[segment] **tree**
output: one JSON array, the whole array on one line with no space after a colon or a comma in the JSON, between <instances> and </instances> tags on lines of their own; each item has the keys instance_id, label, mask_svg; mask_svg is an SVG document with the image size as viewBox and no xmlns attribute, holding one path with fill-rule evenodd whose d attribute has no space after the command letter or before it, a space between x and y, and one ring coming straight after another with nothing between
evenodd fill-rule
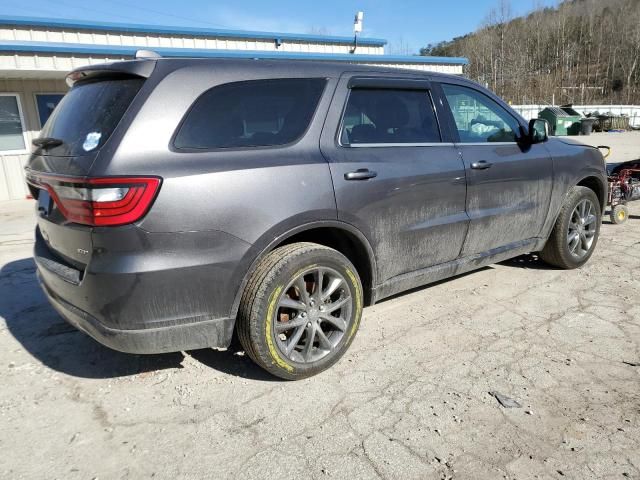
<instances>
[{"instance_id":1,"label":"tree","mask_svg":"<svg viewBox=\"0 0 640 480\"><path fill-rule=\"evenodd\" d=\"M420 55L453 56L467 57L471 61L465 72L472 79L487 85L503 97L516 103L550 103L553 98L559 103L640 103L640 0L563 0L555 8L545 7L538 0L530 14L514 19L509 0L499 0L495 7L488 12L479 28L474 32L451 40L428 45L420 50Z\"/></svg>"}]
</instances>

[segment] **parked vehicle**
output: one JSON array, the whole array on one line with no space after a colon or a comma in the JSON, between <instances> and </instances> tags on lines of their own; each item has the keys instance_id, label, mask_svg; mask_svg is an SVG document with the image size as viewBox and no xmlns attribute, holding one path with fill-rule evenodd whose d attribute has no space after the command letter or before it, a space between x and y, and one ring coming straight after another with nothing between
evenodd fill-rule
<instances>
[{"instance_id":1,"label":"parked vehicle","mask_svg":"<svg viewBox=\"0 0 640 480\"><path fill-rule=\"evenodd\" d=\"M27 166L27 179L38 206L35 255L40 281L49 300L65 319L103 344L124 352L151 353L229 346L235 331L250 358L273 374L286 379L300 379L327 369L343 355L357 332L364 307L388 296L529 252L538 252L548 263L564 269L581 267L594 253L608 191L604 160L598 150L564 139L549 139L545 120L527 122L491 92L461 77L350 64L306 61L183 59L141 59L79 68L67 77L72 86L45 126Z\"/></svg>"}]
</instances>

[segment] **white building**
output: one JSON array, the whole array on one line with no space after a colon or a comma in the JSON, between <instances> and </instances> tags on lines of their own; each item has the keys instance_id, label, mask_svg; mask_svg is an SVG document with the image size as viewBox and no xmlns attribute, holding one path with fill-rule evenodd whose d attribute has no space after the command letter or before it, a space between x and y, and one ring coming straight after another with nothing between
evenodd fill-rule
<instances>
[{"instance_id":1,"label":"white building","mask_svg":"<svg viewBox=\"0 0 640 480\"><path fill-rule=\"evenodd\" d=\"M353 55L353 38L333 36L228 30L188 27L173 27L4 16L0 18L0 200L25 198L27 192L23 176L23 168L29 154L31 142L66 91L65 76L72 69L85 65L133 58L138 49L149 49L167 57L201 57L294 58L342 61L460 74L467 60L463 58L452 58L384 55L384 39L359 38L357 47Z\"/></svg>"}]
</instances>

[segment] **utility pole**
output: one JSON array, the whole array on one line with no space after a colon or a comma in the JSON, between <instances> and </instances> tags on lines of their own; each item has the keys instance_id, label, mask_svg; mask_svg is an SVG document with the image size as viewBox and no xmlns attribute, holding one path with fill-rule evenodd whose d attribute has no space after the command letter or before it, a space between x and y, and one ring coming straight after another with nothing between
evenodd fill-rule
<instances>
[{"instance_id":1,"label":"utility pole","mask_svg":"<svg viewBox=\"0 0 640 480\"><path fill-rule=\"evenodd\" d=\"M354 44L353 49L349 52L353 54L357 51L356 50L358 45L357 42L358 36L362 31L363 18L364 14L362 11L358 11L355 16L354 21L354 28L353 26L354 34Z\"/></svg>"}]
</instances>

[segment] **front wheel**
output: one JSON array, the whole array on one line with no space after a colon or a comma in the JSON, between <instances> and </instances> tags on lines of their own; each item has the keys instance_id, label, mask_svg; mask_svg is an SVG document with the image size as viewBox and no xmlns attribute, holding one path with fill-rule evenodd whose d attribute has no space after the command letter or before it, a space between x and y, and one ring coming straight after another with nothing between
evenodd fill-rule
<instances>
[{"instance_id":1,"label":"front wheel","mask_svg":"<svg viewBox=\"0 0 640 480\"><path fill-rule=\"evenodd\" d=\"M350 345L358 329L363 307L363 298L361 282L355 268L345 256L335 250L314 243L296 243L281 247L271 252L262 259L252 275L242 296L236 326L239 339L248 355L259 365L276 376L286 379L300 379L319 373L337 362Z\"/></svg>"},{"instance_id":2,"label":"front wheel","mask_svg":"<svg viewBox=\"0 0 640 480\"><path fill-rule=\"evenodd\" d=\"M602 212L599 201L596 195L591 189L577 185L569 191L562 207L551 234L544 248L540 254L542 259L549 264L565 269L572 269L580 267L586 263L592 255L598 240L602 218Z\"/></svg>"}]
</instances>

